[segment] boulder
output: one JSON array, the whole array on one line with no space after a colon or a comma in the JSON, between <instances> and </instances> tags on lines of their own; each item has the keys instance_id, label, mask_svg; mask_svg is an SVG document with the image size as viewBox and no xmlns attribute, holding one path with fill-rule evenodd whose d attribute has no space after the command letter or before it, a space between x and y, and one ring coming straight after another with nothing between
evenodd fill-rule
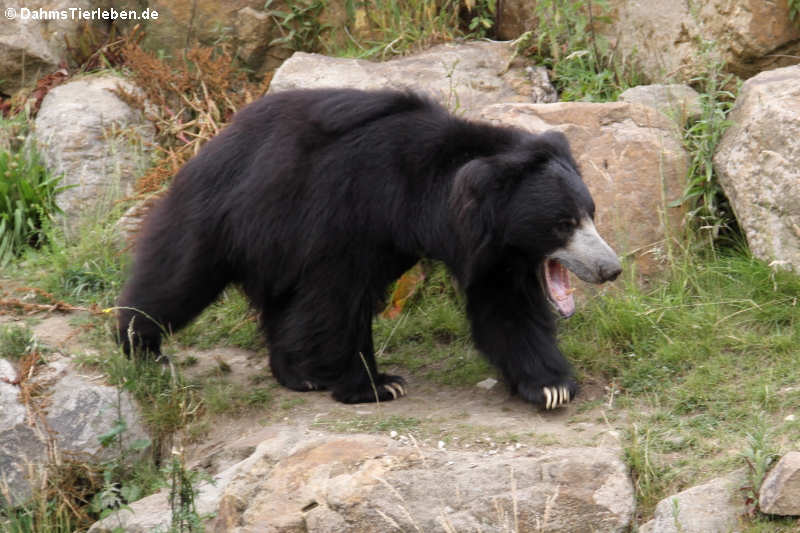
<instances>
[{"instance_id":1,"label":"boulder","mask_svg":"<svg viewBox=\"0 0 800 533\"><path fill-rule=\"evenodd\" d=\"M688 156L682 144L680 133L673 121L653 108L620 102L612 103L575 103L549 104L500 104L486 107L480 117L496 124L514 126L534 132L541 132L552 129L562 131L568 138L573 152L597 207L595 218L598 230L619 255L635 258L639 271L647 276L658 270L666 250L665 241L681 224L682 210L666 206L683 194L688 167Z\"/></svg>"},{"instance_id":2,"label":"boulder","mask_svg":"<svg viewBox=\"0 0 800 533\"><path fill-rule=\"evenodd\" d=\"M659 82L673 80L688 81L705 70L709 60L724 60L727 70L743 78L747 78L761 71L796 63L800 54L800 25L790 19L788 1L768 2L761 0L712 0L705 2L688 2L684 0L610 0L608 12L610 23L597 25L598 32L617 46L616 56L633 57L649 80ZM503 0L498 29L501 38L514 39L524 31L536 29L537 22L534 16L536 0ZM595 17L599 14L595 7Z\"/></svg>"},{"instance_id":3,"label":"boulder","mask_svg":"<svg viewBox=\"0 0 800 533\"><path fill-rule=\"evenodd\" d=\"M645 524L639 529L640 533L730 533L738 530L741 518L746 512L746 506L740 489L747 484L747 477L744 470L740 470L723 477L714 479L706 483L686 490L662 500L657 504L653 520Z\"/></svg>"},{"instance_id":4,"label":"boulder","mask_svg":"<svg viewBox=\"0 0 800 533\"><path fill-rule=\"evenodd\" d=\"M29 381L37 392L26 405L19 397L19 386L0 381L0 399L3 407L0 411L0 469L8 486L12 506L22 504L31 495L31 484L52 459L47 453L68 452L86 457L88 461L100 462L114 458L119 451L118 447L103 447L98 437L109 432L121 418L126 424L126 430L121 434L122 446L128 450L135 441L149 440L137 408L127 392L99 383L76 371L69 358L53 355L45 366L35 366L35 374ZM16 372L8 361L0 360L0 375L13 379Z\"/></svg>"},{"instance_id":5,"label":"boulder","mask_svg":"<svg viewBox=\"0 0 800 533\"><path fill-rule=\"evenodd\" d=\"M139 110L132 108L113 91L121 89L128 93L138 93L138 88L121 78L106 75L85 77L59 86L50 91L44 99L34 124L34 136L48 171L63 176L61 184L73 186L57 196L57 202L70 220L101 200L111 200L120 195L131 194L135 180L149 166L151 145L156 131Z\"/></svg>"},{"instance_id":6,"label":"boulder","mask_svg":"<svg viewBox=\"0 0 800 533\"><path fill-rule=\"evenodd\" d=\"M0 9L3 17L0 26L0 92L11 94L23 87L31 86L41 77L57 69L60 62L66 60L66 47L65 36L74 44L81 22L76 17L50 17L44 20L32 16L40 10L61 12L73 7L85 10L91 9L97 3L90 0L32 0L28 2L14 2L0 0ZM23 8L27 10L24 14Z\"/></svg>"},{"instance_id":7,"label":"boulder","mask_svg":"<svg viewBox=\"0 0 800 533\"><path fill-rule=\"evenodd\" d=\"M730 201L738 221L746 236L750 249L755 256L774 265L800 272L800 65L766 72L752 78L743 85L735 106L728 118L731 125L722 137L714 156L714 164L720 184Z\"/></svg>"},{"instance_id":8,"label":"boulder","mask_svg":"<svg viewBox=\"0 0 800 533\"><path fill-rule=\"evenodd\" d=\"M542 89L541 72L533 70L527 71L513 61L513 48L507 43L493 42L444 43L417 54L382 62L341 58L297 52L277 70L270 86L270 92L301 88L350 87L359 89L408 88L425 92L457 114L473 117L486 105L502 102L534 102L539 97L550 98L555 89ZM531 78L538 80L535 85Z\"/></svg>"},{"instance_id":9,"label":"boulder","mask_svg":"<svg viewBox=\"0 0 800 533\"><path fill-rule=\"evenodd\" d=\"M800 516L800 452L795 451L785 454L769 472L763 481L759 493L759 507L762 513L768 514L790 516Z\"/></svg>"},{"instance_id":10,"label":"boulder","mask_svg":"<svg viewBox=\"0 0 800 533\"><path fill-rule=\"evenodd\" d=\"M633 485L616 451L600 448L543 449L489 454L419 447L378 436L358 435L308 434L295 428L288 428L261 442L250 456L216 476L213 488L205 483L198 488L200 513L217 510L217 516L207 524L207 531L228 532L270 531L274 533L302 531L310 532L467 531L501 532L510 530L554 532L627 531L634 513ZM170 524L167 491L131 504L131 511L121 511L92 526L91 533L109 532L122 521L127 532L140 532ZM207 501L217 497L216 506Z\"/></svg>"},{"instance_id":11,"label":"boulder","mask_svg":"<svg viewBox=\"0 0 800 533\"><path fill-rule=\"evenodd\" d=\"M624 102L644 105L657 109L677 122L681 127L688 122L696 120L702 115L702 106L699 93L687 85L677 84L655 84L632 87L620 94L618 100Z\"/></svg>"}]
</instances>

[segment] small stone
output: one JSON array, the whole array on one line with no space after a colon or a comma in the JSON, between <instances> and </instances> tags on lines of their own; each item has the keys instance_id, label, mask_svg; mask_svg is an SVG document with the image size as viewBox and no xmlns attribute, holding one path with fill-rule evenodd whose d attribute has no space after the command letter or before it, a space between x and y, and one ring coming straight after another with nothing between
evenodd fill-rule
<instances>
[{"instance_id":1,"label":"small stone","mask_svg":"<svg viewBox=\"0 0 800 533\"><path fill-rule=\"evenodd\" d=\"M440 440L437 444L437 448L440 450L444 450L445 448L445 444L444 442Z\"/></svg>"},{"instance_id":2,"label":"small stone","mask_svg":"<svg viewBox=\"0 0 800 533\"><path fill-rule=\"evenodd\" d=\"M800 452L795 451L785 454L780 461L769 471L762 484L759 496L759 507L762 513L786 516L800 516Z\"/></svg>"},{"instance_id":3,"label":"small stone","mask_svg":"<svg viewBox=\"0 0 800 533\"><path fill-rule=\"evenodd\" d=\"M791 422L792 422L798 419L797 418L796 415L792 414L791 415L787 415L784 419L784 421Z\"/></svg>"},{"instance_id":4,"label":"small stone","mask_svg":"<svg viewBox=\"0 0 800 533\"><path fill-rule=\"evenodd\" d=\"M485 390L491 390L498 382L497 380L490 377L483 380L477 383L476 386Z\"/></svg>"},{"instance_id":5,"label":"small stone","mask_svg":"<svg viewBox=\"0 0 800 533\"><path fill-rule=\"evenodd\" d=\"M390 437L392 438L396 438L398 435L397 431L393 430L390 433Z\"/></svg>"}]
</instances>

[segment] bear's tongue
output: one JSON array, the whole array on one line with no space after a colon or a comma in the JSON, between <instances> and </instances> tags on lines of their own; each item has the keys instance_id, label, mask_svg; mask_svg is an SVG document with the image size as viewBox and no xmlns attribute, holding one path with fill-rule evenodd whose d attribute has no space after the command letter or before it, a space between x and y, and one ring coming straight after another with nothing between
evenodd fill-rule
<instances>
[{"instance_id":1,"label":"bear's tongue","mask_svg":"<svg viewBox=\"0 0 800 533\"><path fill-rule=\"evenodd\" d=\"M575 303L572 294L575 291L570 286L567 269L560 263L553 259L547 259L544 266L546 283L549 297L564 318L571 316L575 310Z\"/></svg>"}]
</instances>

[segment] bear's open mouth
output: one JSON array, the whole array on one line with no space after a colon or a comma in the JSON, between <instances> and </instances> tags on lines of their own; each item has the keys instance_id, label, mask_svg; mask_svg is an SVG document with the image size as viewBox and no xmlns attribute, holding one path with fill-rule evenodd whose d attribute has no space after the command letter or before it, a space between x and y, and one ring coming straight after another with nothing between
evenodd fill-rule
<instances>
[{"instance_id":1,"label":"bear's open mouth","mask_svg":"<svg viewBox=\"0 0 800 533\"><path fill-rule=\"evenodd\" d=\"M550 300L564 318L570 317L575 311L575 302L572 294L575 289L570 287L568 271L561 263L554 259L548 258L543 264L544 276L547 287L547 294Z\"/></svg>"}]
</instances>

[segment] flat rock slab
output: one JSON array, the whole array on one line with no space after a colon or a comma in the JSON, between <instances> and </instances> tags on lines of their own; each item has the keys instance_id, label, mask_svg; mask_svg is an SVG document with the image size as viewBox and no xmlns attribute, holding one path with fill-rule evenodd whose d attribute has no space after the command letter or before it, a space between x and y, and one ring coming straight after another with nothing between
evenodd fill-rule
<instances>
[{"instance_id":1,"label":"flat rock slab","mask_svg":"<svg viewBox=\"0 0 800 533\"><path fill-rule=\"evenodd\" d=\"M789 516L800 516L800 452L794 451L785 454L766 476L762 484L759 495L759 507L762 513Z\"/></svg>"},{"instance_id":2,"label":"flat rock slab","mask_svg":"<svg viewBox=\"0 0 800 533\"><path fill-rule=\"evenodd\" d=\"M553 532L628 532L634 511L633 486L618 450L599 448L554 448L492 454L424 448L377 436L319 434L307 435L293 427L261 442L252 455L217 476L215 484L199 487L199 513L217 511L217 517L207 525L206 531L238 533L261 531L274 533L303 531L310 533L412 531L438 532L465 531L501 532L511 530ZM132 503L129 509L92 526L91 533L106 532L123 523L126 531L137 532L170 524L166 492Z\"/></svg>"},{"instance_id":3,"label":"flat rock slab","mask_svg":"<svg viewBox=\"0 0 800 533\"><path fill-rule=\"evenodd\" d=\"M688 158L675 123L656 109L642 105L625 103L590 103L574 102L550 104L497 104L484 109L480 117L495 124L513 126L537 133L552 129L562 131L569 140L572 151L597 207L596 222L599 232L619 255L634 256L640 272L650 274L658 270L665 255L665 240L680 227L682 209L667 207L668 203L682 196L688 167Z\"/></svg>"},{"instance_id":4,"label":"flat rock slab","mask_svg":"<svg viewBox=\"0 0 800 533\"><path fill-rule=\"evenodd\" d=\"M344 87L363 89L412 89L429 95L455 113L474 116L486 105L501 102L531 102L552 92L536 89L542 83L536 72L517 67L508 68L512 60L513 47L507 43L495 42L444 43L416 54L383 62L329 57L319 54L295 53L277 70L270 84L270 93L290 89Z\"/></svg>"},{"instance_id":5,"label":"flat rock slab","mask_svg":"<svg viewBox=\"0 0 800 533\"><path fill-rule=\"evenodd\" d=\"M750 79L743 85L735 106L728 118L732 124L722 137L714 157L714 164L721 185L730 201L740 225L744 231L751 251L755 256L776 266L800 272L800 65L765 72Z\"/></svg>"}]
</instances>

